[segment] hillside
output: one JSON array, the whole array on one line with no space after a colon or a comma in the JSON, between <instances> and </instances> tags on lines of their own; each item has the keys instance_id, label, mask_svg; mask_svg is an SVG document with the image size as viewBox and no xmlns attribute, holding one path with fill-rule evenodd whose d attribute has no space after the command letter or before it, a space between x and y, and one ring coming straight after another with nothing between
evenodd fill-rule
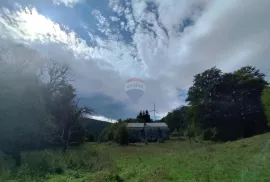
<instances>
[{"instance_id":1,"label":"hillside","mask_svg":"<svg viewBox=\"0 0 270 182\"><path fill-rule=\"evenodd\" d=\"M104 121L97 120L89 118L83 118L79 121L87 128L87 130L98 135L105 127L111 124L111 123Z\"/></svg>"},{"instance_id":2,"label":"hillside","mask_svg":"<svg viewBox=\"0 0 270 182\"><path fill-rule=\"evenodd\" d=\"M61 152L53 151L36 152L24 153L23 157L24 165L20 167L15 175L6 158L0 155L0 180L14 179L14 181L37 181L60 182L64 181L85 182L91 181L96 182L118 182L122 181L129 182L168 182L166 181L178 182L269 182L270 176L270 133L236 141L217 144L209 143L205 142L199 143L184 141L170 141L163 143L152 143L148 145L140 144L121 147L115 144L86 143L77 150L70 149L68 154L63 159ZM5 164L9 166L5 171Z\"/></svg>"},{"instance_id":3,"label":"hillside","mask_svg":"<svg viewBox=\"0 0 270 182\"><path fill-rule=\"evenodd\" d=\"M163 144L157 143L147 145L132 146L124 148L121 148L117 146L99 145L94 145L101 151L110 151L111 156L115 159L118 169L119 176L125 181L139 181L154 182L158 181L191 182L245 182L269 182L270 176L269 170L270 168L270 133L232 142L228 142L219 144L205 143L190 143L187 141L170 141Z\"/></svg>"}]
</instances>

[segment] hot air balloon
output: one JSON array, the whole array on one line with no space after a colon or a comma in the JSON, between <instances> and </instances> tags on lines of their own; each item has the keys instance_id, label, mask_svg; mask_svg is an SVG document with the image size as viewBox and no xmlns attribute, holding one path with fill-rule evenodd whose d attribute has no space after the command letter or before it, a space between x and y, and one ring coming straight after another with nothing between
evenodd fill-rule
<instances>
[{"instance_id":1,"label":"hot air balloon","mask_svg":"<svg viewBox=\"0 0 270 182\"><path fill-rule=\"evenodd\" d=\"M129 97L134 103L137 103L139 99L143 94L145 90L145 85L142 79L138 78L130 78L130 79L126 81L125 87L125 91L126 93Z\"/></svg>"}]
</instances>

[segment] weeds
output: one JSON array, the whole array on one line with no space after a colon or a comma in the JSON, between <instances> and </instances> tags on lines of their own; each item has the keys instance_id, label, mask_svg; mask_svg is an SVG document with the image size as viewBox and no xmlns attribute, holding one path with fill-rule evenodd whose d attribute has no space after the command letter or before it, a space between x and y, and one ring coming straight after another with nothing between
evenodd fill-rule
<instances>
[{"instance_id":1,"label":"weeds","mask_svg":"<svg viewBox=\"0 0 270 182\"><path fill-rule=\"evenodd\" d=\"M68 150L64 156L61 150L50 150L27 152L23 153L22 158L23 165L17 168L8 166L8 163L5 163L3 159L3 155L0 155L0 173L1 177L5 176L5 178L18 179L26 179L30 178L30 181L36 178L40 178L45 179L50 175L68 173L72 173L69 171L90 171L94 172L100 170L111 168L113 164L110 158L105 155L100 155L94 150L89 149L83 148L71 149L69 152ZM74 178L78 178L81 176L74 172ZM7 170L11 168L11 171Z\"/></svg>"},{"instance_id":2,"label":"weeds","mask_svg":"<svg viewBox=\"0 0 270 182\"><path fill-rule=\"evenodd\" d=\"M15 168L15 164L11 157L0 154L0 181L19 182L90 182L129 182L133 181L148 182L188 181L203 182L240 181L269 181L270 177L268 170L270 166L269 159L269 148L266 144L269 139L270 134L266 134L242 140L231 142L217 144L203 143L195 143L189 144L189 141L168 141L162 144L158 143L149 143L149 145L135 145L124 147L120 147L116 144L108 145L104 143L93 143L74 148L70 148L64 156L60 150L51 150L27 152L22 153L22 167Z\"/></svg>"}]
</instances>

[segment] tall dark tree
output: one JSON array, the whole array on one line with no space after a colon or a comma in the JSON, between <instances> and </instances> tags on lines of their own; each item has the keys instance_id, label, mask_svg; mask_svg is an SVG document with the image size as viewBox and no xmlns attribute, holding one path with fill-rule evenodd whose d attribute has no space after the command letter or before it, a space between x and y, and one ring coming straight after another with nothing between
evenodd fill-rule
<instances>
[{"instance_id":1,"label":"tall dark tree","mask_svg":"<svg viewBox=\"0 0 270 182\"><path fill-rule=\"evenodd\" d=\"M142 113L142 117L143 119L145 115L145 111L143 109Z\"/></svg>"},{"instance_id":2,"label":"tall dark tree","mask_svg":"<svg viewBox=\"0 0 270 182\"><path fill-rule=\"evenodd\" d=\"M188 126L190 121L192 121L190 109L190 106L183 106L181 107L176 109L171 112L169 112L167 116L163 118L162 117L162 121L166 122L170 130L170 131L174 131L176 129L177 131L181 130L182 132L187 129Z\"/></svg>"},{"instance_id":3,"label":"tall dark tree","mask_svg":"<svg viewBox=\"0 0 270 182\"><path fill-rule=\"evenodd\" d=\"M213 68L207 70L202 73L195 76L194 82L193 86L189 89L187 101L194 107L195 114L194 119L204 128L217 128L217 136L222 140L232 140L241 137L247 137L264 132L266 125L266 121L261 102L261 94L267 83L264 79L264 74L261 73L253 67L248 66L231 73L222 74L220 70Z\"/></svg>"},{"instance_id":4,"label":"tall dark tree","mask_svg":"<svg viewBox=\"0 0 270 182\"><path fill-rule=\"evenodd\" d=\"M16 60L18 59L14 55L11 49L11 56L4 60L2 59L2 52L0 58L0 114L0 119L1 123L0 132L0 150L7 154L11 155L19 166L21 162L20 151L39 147L45 140L51 143L61 143L65 152L69 144L78 143L82 142L84 138L84 128L79 124L79 119L87 114L91 114L92 110L86 107L79 108L74 87L70 83L69 76L70 76L68 67L53 62L49 62L42 68L44 61L38 62ZM24 49L23 45L12 47L15 48ZM34 51L26 49L31 53Z\"/></svg>"},{"instance_id":5,"label":"tall dark tree","mask_svg":"<svg viewBox=\"0 0 270 182\"><path fill-rule=\"evenodd\" d=\"M43 82L43 96L46 104L46 108L51 117L47 121L43 129L44 137L45 140L50 143L59 144L63 146L64 153L70 144L77 144L83 141L84 135L84 129L78 121L86 114L92 114L93 110L87 107L79 108L78 105L79 99L76 100L76 95L74 87L70 83L70 75L68 67L59 64L55 62L49 62L43 70L41 71L40 78ZM43 77L48 78L43 80Z\"/></svg>"},{"instance_id":6,"label":"tall dark tree","mask_svg":"<svg viewBox=\"0 0 270 182\"><path fill-rule=\"evenodd\" d=\"M140 111L136 118L140 120L143 119L143 115L142 111Z\"/></svg>"},{"instance_id":7,"label":"tall dark tree","mask_svg":"<svg viewBox=\"0 0 270 182\"><path fill-rule=\"evenodd\" d=\"M150 123L151 122L151 118L147 109L145 112L144 120L146 123Z\"/></svg>"},{"instance_id":8,"label":"tall dark tree","mask_svg":"<svg viewBox=\"0 0 270 182\"><path fill-rule=\"evenodd\" d=\"M210 69L203 72L203 73L195 75L194 78L194 85L189 88L187 100L191 105L197 105L206 103L209 101L213 100L213 96L214 98L217 94L215 88L215 86L219 84L221 82L222 78L222 74L221 70L220 70L215 67L214 67Z\"/></svg>"},{"instance_id":9,"label":"tall dark tree","mask_svg":"<svg viewBox=\"0 0 270 182\"><path fill-rule=\"evenodd\" d=\"M144 111L140 111L140 112L137 116L136 118L139 123L147 123L152 122L151 118L149 114L148 110Z\"/></svg>"},{"instance_id":10,"label":"tall dark tree","mask_svg":"<svg viewBox=\"0 0 270 182\"><path fill-rule=\"evenodd\" d=\"M268 122L267 124L270 129L270 88L268 87L266 88L265 89L263 93L262 102L264 106L264 111L267 118Z\"/></svg>"},{"instance_id":11,"label":"tall dark tree","mask_svg":"<svg viewBox=\"0 0 270 182\"><path fill-rule=\"evenodd\" d=\"M30 70L27 63L17 63L19 62L10 63L0 59L0 107L0 148L3 152L12 156L15 160L18 167L21 163L21 151L25 149L34 147L38 144L40 137L40 131L46 116L44 101L42 97L40 86L41 84L35 72Z\"/></svg>"},{"instance_id":12,"label":"tall dark tree","mask_svg":"<svg viewBox=\"0 0 270 182\"><path fill-rule=\"evenodd\" d=\"M140 123L144 121L144 116L142 111L140 111L136 118L138 120L136 121Z\"/></svg>"}]
</instances>

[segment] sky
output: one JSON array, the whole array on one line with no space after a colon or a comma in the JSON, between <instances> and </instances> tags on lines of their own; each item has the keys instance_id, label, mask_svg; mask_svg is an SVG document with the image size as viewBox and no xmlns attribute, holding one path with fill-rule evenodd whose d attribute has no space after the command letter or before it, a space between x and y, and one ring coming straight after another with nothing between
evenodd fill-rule
<instances>
[{"instance_id":1,"label":"sky","mask_svg":"<svg viewBox=\"0 0 270 182\"><path fill-rule=\"evenodd\" d=\"M257 1L251 0L112 0L0 0L0 49L8 45L12 47L19 42L22 46L14 48L11 59L38 59L26 47L33 49L44 58L48 58L69 65L74 79L74 85L81 100L81 105L86 105L96 109L93 118L102 120L111 121L121 118L135 117L140 110L152 110L155 102L157 113L157 119L165 115L173 109L186 104L185 100L188 89L192 84L194 75L215 66L225 72L233 71L247 65L255 66L267 75L267 79L269 82L270 66L270 24L268 20L270 16L270 0L264 0ZM125 92L125 84L127 80L134 77L142 79L145 85L145 91L138 103L134 104Z\"/></svg>"}]
</instances>

